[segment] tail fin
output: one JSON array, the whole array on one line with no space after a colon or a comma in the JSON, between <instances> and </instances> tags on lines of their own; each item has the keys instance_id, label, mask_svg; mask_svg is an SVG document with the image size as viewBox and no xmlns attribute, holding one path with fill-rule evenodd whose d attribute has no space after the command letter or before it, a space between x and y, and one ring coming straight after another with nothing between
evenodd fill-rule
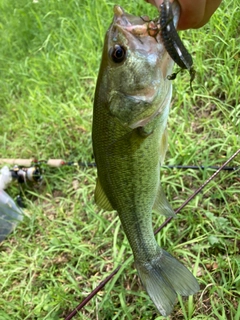
<instances>
[{"instance_id":1,"label":"tail fin","mask_svg":"<svg viewBox=\"0 0 240 320\"><path fill-rule=\"evenodd\" d=\"M144 287L160 313L164 316L168 316L171 312L176 301L177 294L184 296L188 296L194 294L199 290L199 286L195 278L187 268L174 258L167 252L159 248L159 255L155 258L149 262L149 261L143 263L141 262L135 261L135 265L138 271L138 273Z\"/></svg>"}]
</instances>

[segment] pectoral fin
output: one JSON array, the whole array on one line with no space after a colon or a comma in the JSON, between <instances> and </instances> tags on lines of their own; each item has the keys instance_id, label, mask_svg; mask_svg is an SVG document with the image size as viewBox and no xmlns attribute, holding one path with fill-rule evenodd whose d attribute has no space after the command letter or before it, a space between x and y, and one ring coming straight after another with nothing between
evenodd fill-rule
<instances>
[{"instance_id":1,"label":"pectoral fin","mask_svg":"<svg viewBox=\"0 0 240 320\"><path fill-rule=\"evenodd\" d=\"M102 187L98 178L97 179L97 180L95 192L95 201L98 206L103 209L107 211L111 211L114 210L111 205L105 193L102 188Z\"/></svg>"},{"instance_id":2,"label":"pectoral fin","mask_svg":"<svg viewBox=\"0 0 240 320\"><path fill-rule=\"evenodd\" d=\"M153 211L155 211L160 214L168 217L172 217L176 215L175 214L172 208L165 195L161 186L160 184L157 196L155 200L154 206L153 207Z\"/></svg>"},{"instance_id":3,"label":"pectoral fin","mask_svg":"<svg viewBox=\"0 0 240 320\"><path fill-rule=\"evenodd\" d=\"M160 161L161 165L163 164L164 160L168 147L168 137L167 128L165 128L165 130L162 136L162 138L160 146Z\"/></svg>"}]
</instances>

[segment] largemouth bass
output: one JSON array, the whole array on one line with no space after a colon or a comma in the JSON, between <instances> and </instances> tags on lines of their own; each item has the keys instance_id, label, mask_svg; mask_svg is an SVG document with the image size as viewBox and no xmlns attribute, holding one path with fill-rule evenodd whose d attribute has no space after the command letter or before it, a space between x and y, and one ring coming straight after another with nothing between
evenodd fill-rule
<instances>
[{"instance_id":1,"label":"largemouth bass","mask_svg":"<svg viewBox=\"0 0 240 320\"><path fill-rule=\"evenodd\" d=\"M167 316L171 312L178 294L185 296L191 295L199 290L198 284L191 272L156 243L152 226L152 210L167 216L174 216L173 211L162 190L160 182L160 167L163 162L167 148L167 134L166 129L171 97L171 83L166 77L172 72L173 62L166 51L159 32L153 37L149 31L149 23L144 19L128 14L119 6L115 6L113 22L106 34L101 63L95 94L93 118L92 137L94 154L97 166L98 177L95 193L95 201L102 208L106 210L116 210L133 252L136 268L143 285L157 308L162 315ZM175 24L178 18L177 6L174 10Z\"/></svg>"}]
</instances>

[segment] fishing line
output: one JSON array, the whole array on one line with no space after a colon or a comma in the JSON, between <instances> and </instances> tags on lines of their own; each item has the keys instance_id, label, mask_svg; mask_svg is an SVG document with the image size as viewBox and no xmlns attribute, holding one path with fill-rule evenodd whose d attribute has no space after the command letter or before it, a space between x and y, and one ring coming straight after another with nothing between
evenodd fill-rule
<instances>
[{"instance_id":1,"label":"fishing line","mask_svg":"<svg viewBox=\"0 0 240 320\"><path fill-rule=\"evenodd\" d=\"M65 319L66 320L70 320L96 295L105 285L105 284L109 282L119 270L121 266L119 266L108 276L82 301ZM231 161L240 153L240 149L238 149L225 163L219 167L218 167L217 171L212 174L190 197L175 211L175 214L178 214L191 200L209 184L220 172L220 171L224 170ZM171 221L173 217L169 217L171 218L166 219L164 223L157 229L156 229L154 233L155 235L160 231Z\"/></svg>"}]
</instances>

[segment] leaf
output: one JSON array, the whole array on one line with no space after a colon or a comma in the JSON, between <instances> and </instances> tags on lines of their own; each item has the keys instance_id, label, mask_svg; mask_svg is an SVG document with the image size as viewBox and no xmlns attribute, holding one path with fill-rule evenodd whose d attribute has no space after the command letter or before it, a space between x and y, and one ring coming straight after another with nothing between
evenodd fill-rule
<instances>
[{"instance_id":1,"label":"leaf","mask_svg":"<svg viewBox=\"0 0 240 320\"><path fill-rule=\"evenodd\" d=\"M219 243L220 242L218 238L215 236L212 235L208 237L209 244L212 246Z\"/></svg>"}]
</instances>

